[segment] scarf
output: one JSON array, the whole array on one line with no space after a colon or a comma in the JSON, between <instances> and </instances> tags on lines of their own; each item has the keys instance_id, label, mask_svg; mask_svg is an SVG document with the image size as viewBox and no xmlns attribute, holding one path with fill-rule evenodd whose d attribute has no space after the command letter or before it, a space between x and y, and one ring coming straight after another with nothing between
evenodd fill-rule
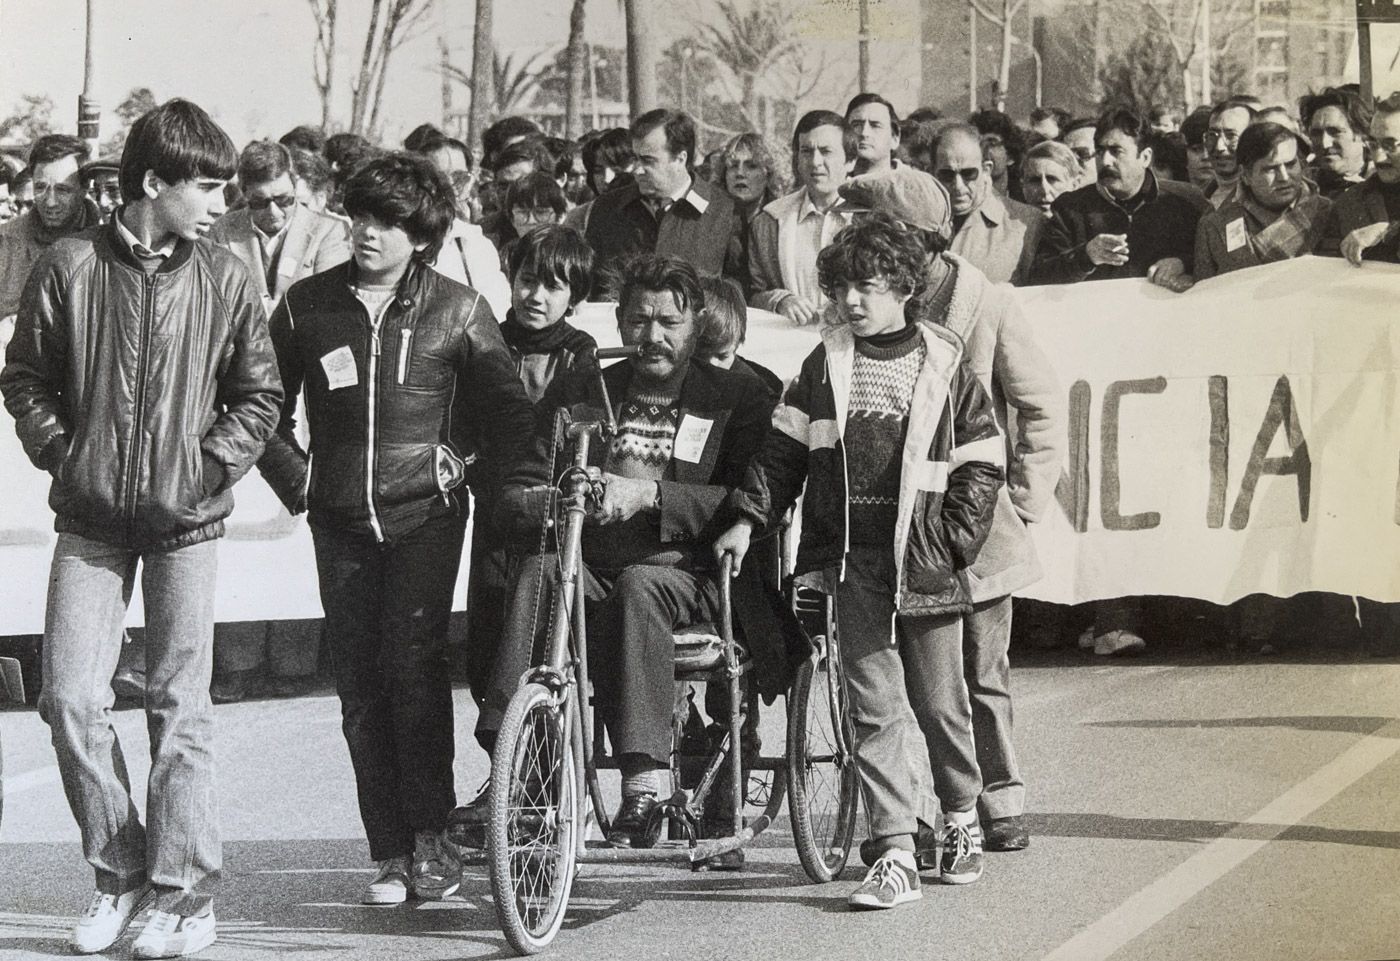
<instances>
[{"instance_id":1,"label":"scarf","mask_svg":"<svg viewBox=\"0 0 1400 961\"><path fill-rule=\"evenodd\" d=\"M540 354L553 352L563 346L576 330L563 319L543 329L529 328L517 321L513 307L507 314L505 321L501 323L500 330L507 345L512 351L522 354Z\"/></svg>"}]
</instances>

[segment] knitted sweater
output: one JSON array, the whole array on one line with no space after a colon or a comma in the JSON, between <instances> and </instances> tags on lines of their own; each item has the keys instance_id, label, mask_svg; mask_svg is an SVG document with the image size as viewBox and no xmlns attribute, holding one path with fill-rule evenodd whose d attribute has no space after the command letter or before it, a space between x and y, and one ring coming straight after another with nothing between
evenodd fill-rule
<instances>
[{"instance_id":1,"label":"knitted sweater","mask_svg":"<svg viewBox=\"0 0 1400 961\"><path fill-rule=\"evenodd\" d=\"M888 546L893 538L897 513L902 452L915 383L924 359L924 346L916 328L909 324L896 331L869 338L856 338L850 402L845 442L850 480L851 545Z\"/></svg>"}]
</instances>

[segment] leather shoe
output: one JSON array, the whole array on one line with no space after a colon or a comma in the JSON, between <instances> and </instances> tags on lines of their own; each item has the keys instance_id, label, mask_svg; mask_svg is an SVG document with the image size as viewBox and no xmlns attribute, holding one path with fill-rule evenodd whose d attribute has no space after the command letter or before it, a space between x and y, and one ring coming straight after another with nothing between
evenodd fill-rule
<instances>
[{"instance_id":1,"label":"leather shoe","mask_svg":"<svg viewBox=\"0 0 1400 961\"><path fill-rule=\"evenodd\" d=\"M984 850L998 852L1018 851L1027 848L1030 843L1030 837L1021 816L1011 816L1002 818L990 819L983 824L984 836Z\"/></svg>"},{"instance_id":2,"label":"leather shoe","mask_svg":"<svg viewBox=\"0 0 1400 961\"><path fill-rule=\"evenodd\" d=\"M653 816L658 804L656 797L651 794L640 794L623 798L622 805L607 834L607 841L615 847L638 848L651 848L659 836L659 819Z\"/></svg>"}]
</instances>

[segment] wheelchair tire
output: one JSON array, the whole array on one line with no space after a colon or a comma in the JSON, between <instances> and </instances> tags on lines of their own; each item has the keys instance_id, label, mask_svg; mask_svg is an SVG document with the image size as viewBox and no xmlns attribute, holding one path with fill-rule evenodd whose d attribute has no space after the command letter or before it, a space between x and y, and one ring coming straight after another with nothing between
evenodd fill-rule
<instances>
[{"instance_id":1,"label":"wheelchair tire","mask_svg":"<svg viewBox=\"0 0 1400 961\"><path fill-rule=\"evenodd\" d=\"M823 654L805 661L797 671L788 699L787 764L790 815L795 847L805 871L815 883L824 883L838 878L847 863L854 834L859 787L854 758L850 748L850 729L838 659L834 661Z\"/></svg>"},{"instance_id":2,"label":"wheelchair tire","mask_svg":"<svg viewBox=\"0 0 1400 961\"><path fill-rule=\"evenodd\" d=\"M490 817L487 850L492 891L500 926L513 950L522 955L536 954L550 944L563 922L575 873L577 820L581 811L571 748L563 707L544 685L528 684L519 689L510 701L499 730L492 763Z\"/></svg>"}]
</instances>

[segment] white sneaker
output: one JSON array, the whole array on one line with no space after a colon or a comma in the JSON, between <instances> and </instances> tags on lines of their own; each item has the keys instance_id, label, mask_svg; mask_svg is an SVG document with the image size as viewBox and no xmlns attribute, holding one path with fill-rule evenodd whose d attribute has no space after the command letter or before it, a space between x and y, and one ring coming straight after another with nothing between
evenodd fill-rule
<instances>
[{"instance_id":1,"label":"white sneaker","mask_svg":"<svg viewBox=\"0 0 1400 961\"><path fill-rule=\"evenodd\" d=\"M152 891L148 884L119 896L95 892L86 911L77 921L69 938L69 945L76 953L87 954L102 952L120 938Z\"/></svg>"},{"instance_id":2,"label":"white sneaker","mask_svg":"<svg viewBox=\"0 0 1400 961\"><path fill-rule=\"evenodd\" d=\"M462 869L460 854L442 832L421 831L415 834L415 847L411 868L411 883L414 895L424 901L442 900L456 892L460 886Z\"/></svg>"},{"instance_id":3,"label":"white sneaker","mask_svg":"<svg viewBox=\"0 0 1400 961\"><path fill-rule=\"evenodd\" d=\"M213 944L216 939L216 920L212 907L202 915L184 916L159 910L155 911L133 944L133 956L138 959L152 959L171 958L191 955Z\"/></svg>"},{"instance_id":4,"label":"white sneaker","mask_svg":"<svg viewBox=\"0 0 1400 961\"><path fill-rule=\"evenodd\" d=\"M365 890L361 903L368 905L394 905L403 903L407 900L409 888L409 858L404 855L379 861L377 874Z\"/></svg>"}]
</instances>

